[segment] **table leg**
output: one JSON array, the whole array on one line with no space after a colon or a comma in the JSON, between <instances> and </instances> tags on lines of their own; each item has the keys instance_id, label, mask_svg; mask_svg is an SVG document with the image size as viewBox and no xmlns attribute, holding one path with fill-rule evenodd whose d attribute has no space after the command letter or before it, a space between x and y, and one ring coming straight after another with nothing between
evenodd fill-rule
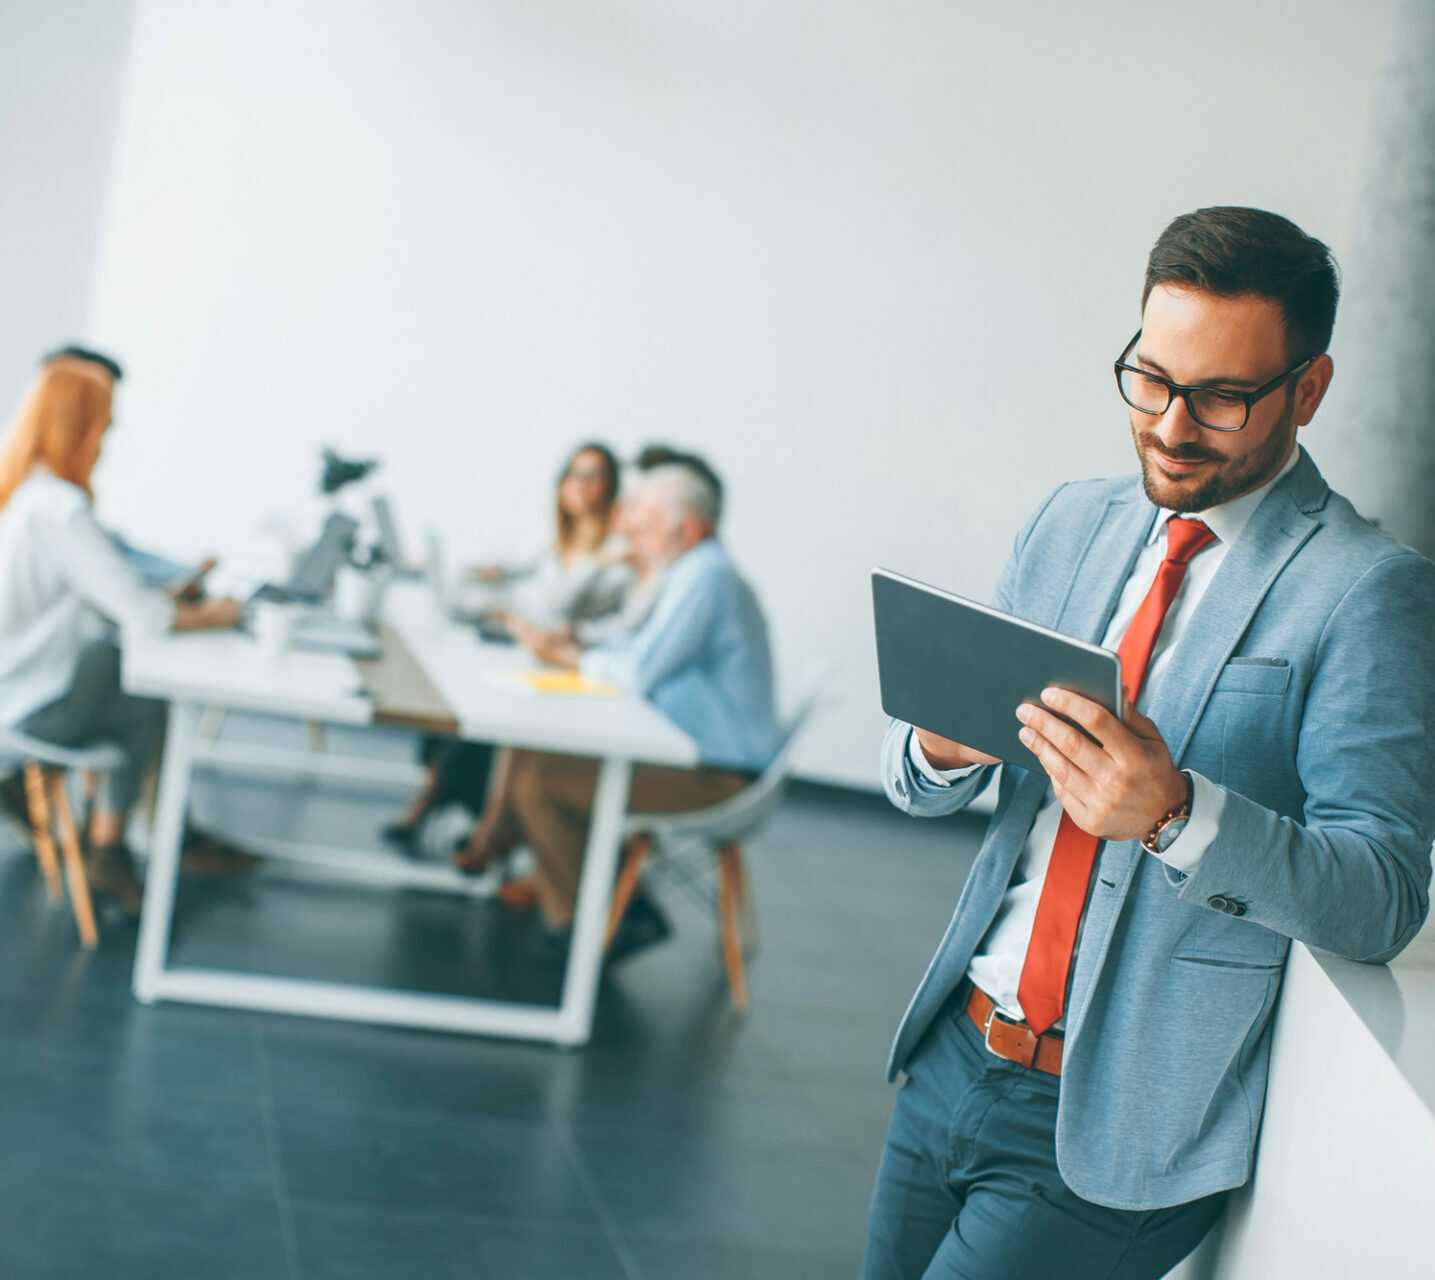
<instances>
[{"instance_id":1,"label":"table leg","mask_svg":"<svg viewBox=\"0 0 1435 1280\"><path fill-rule=\"evenodd\" d=\"M608 757L600 766L589 828L565 978L557 1041L572 1046L586 1044L590 1037L606 939L607 923L620 853L632 772L631 761Z\"/></svg>"},{"instance_id":2,"label":"table leg","mask_svg":"<svg viewBox=\"0 0 1435 1280\"><path fill-rule=\"evenodd\" d=\"M196 706L176 701L171 706L159 782L132 985L136 998L148 1004L157 998L156 984L166 966L185 817L192 771L192 752L199 714Z\"/></svg>"}]
</instances>

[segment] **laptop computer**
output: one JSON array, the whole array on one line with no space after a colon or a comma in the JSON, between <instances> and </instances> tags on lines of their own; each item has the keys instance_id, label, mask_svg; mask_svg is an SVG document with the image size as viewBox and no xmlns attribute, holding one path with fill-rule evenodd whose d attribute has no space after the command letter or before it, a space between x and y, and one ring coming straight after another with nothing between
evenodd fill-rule
<instances>
[{"instance_id":1,"label":"laptop computer","mask_svg":"<svg viewBox=\"0 0 1435 1280\"><path fill-rule=\"evenodd\" d=\"M348 561L359 523L350 516L336 512L328 516L317 540L302 556L287 580L282 583L264 583L251 595L250 601L317 603L328 593L340 566Z\"/></svg>"},{"instance_id":2,"label":"laptop computer","mask_svg":"<svg viewBox=\"0 0 1435 1280\"><path fill-rule=\"evenodd\" d=\"M377 559L389 566L396 575L409 578L417 576L406 561L391 503L385 495L375 495L372 500L372 509L380 538L375 550Z\"/></svg>"},{"instance_id":3,"label":"laptop computer","mask_svg":"<svg viewBox=\"0 0 1435 1280\"><path fill-rule=\"evenodd\" d=\"M251 594L246 603L242 627L251 631L251 612L255 605L266 603L309 606L295 622L291 643L295 649L341 653L354 657L377 657L381 651L381 644L370 628L357 620L341 616L320 603L332 587L339 568L348 561L359 523L351 517L338 512L328 515L316 541L301 557L289 577L282 583L264 583Z\"/></svg>"},{"instance_id":4,"label":"laptop computer","mask_svg":"<svg viewBox=\"0 0 1435 1280\"><path fill-rule=\"evenodd\" d=\"M436 531L429 529L425 536L426 565L425 569L436 606L441 616L456 623L473 627L481 639L491 643L510 644L516 642L507 626L489 610L469 610L459 605L452 595L443 543Z\"/></svg>"}]
</instances>

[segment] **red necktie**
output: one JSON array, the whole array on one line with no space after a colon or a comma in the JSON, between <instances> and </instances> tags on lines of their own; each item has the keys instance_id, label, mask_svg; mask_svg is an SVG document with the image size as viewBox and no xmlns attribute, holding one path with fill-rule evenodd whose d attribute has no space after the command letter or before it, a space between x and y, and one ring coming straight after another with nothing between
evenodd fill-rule
<instances>
[{"instance_id":1,"label":"red necktie","mask_svg":"<svg viewBox=\"0 0 1435 1280\"><path fill-rule=\"evenodd\" d=\"M1063 812L1037 909L1032 933L1017 993L1029 1027L1040 1035L1062 1017L1068 975L1089 882L1100 841L1080 828ZM1167 550L1152 585L1125 632L1118 649L1128 702L1135 703L1167 612L1185 576L1190 559L1216 536L1200 521L1174 517L1167 522Z\"/></svg>"}]
</instances>

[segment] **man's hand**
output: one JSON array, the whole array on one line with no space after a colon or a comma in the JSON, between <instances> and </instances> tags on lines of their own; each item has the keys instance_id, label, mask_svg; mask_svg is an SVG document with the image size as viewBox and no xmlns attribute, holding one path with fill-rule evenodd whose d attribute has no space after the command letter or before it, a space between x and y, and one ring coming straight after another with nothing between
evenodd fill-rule
<instances>
[{"instance_id":1,"label":"man's hand","mask_svg":"<svg viewBox=\"0 0 1435 1280\"><path fill-rule=\"evenodd\" d=\"M517 641L542 662L559 667L576 667L581 659L581 649L570 630L547 631L513 615L504 615L504 620Z\"/></svg>"},{"instance_id":2,"label":"man's hand","mask_svg":"<svg viewBox=\"0 0 1435 1280\"><path fill-rule=\"evenodd\" d=\"M1024 702L1015 713L1024 726L1019 735L1023 743L1039 758L1064 809L1081 830L1105 840L1127 840L1143 838L1163 815L1179 806L1186 798L1186 785L1154 723L1129 704L1123 722L1093 701L1064 690L1050 688L1042 691L1043 706ZM1097 740L1093 741L1052 713L1057 711L1082 727Z\"/></svg>"},{"instance_id":3,"label":"man's hand","mask_svg":"<svg viewBox=\"0 0 1435 1280\"><path fill-rule=\"evenodd\" d=\"M174 585L169 589L172 597L177 601L188 603L197 603L205 598L204 579L217 565L217 560L211 556L202 561L188 578Z\"/></svg>"},{"instance_id":4,"label":"man's hand","mask_svg":"<svg viewBox=\"0 0 1435 1280\"><path fill-rule=\"evenodd\" d=\"M977 751L960 743L923 729L914 727L922 751L929 764L939 771L951 770L981 764L1000 764L997 758Z\"/></svg>"},{"instance_id":5,"label":"man's hand","mask_svg":"<svg viewBox=\"0 0 1435 1280\"><path fill-rule=\"evenodd\" d=\"M177 632L196 630L232 628L237 625L242 614L242 605L235 599L228 597L209 597L194 603L176 602L172 629Z\"/></svg>"}]
</instances>

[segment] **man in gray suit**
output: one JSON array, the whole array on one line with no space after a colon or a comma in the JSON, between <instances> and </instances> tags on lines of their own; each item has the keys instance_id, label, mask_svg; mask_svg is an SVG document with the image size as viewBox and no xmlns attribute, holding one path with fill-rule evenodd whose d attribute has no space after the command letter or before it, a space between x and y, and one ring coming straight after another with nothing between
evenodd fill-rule
<instances>
[{"instance_id":1,"label":"man in gray suit","mask_svg":"<svg viewBox=\"0 0 1435 1280\"><path fill-rule=\"evenodd\" d=\"M864 1275L868 1280L947 1276L986 1280L1160 1277L1200 1241L1230 1190L1249 1179L1265 1091L1273 1011L1291 938L1362 961L1385 962L1409 942L1427 915L1435 801L1435 565L1376 531L1327 486L1295 435L1314 416L1333 375L1328 346L1339 287L1328 249L1276 214L1212 207L1175 219L1151 250L1140 329L1116 363L1142 475L1061 486L1023 527L994 596L997 608L1120 652L1130 707L1123 719L1056 688L1014 712L1045 773L1003 768L998 808L949 928L898 1030L889 1070L905 1072L874 1194ZM883 745L884 786L895 805L919 817L956 812L981 790L996 760L919 728L893 722Z\"/></svg>"}]
</instances>

